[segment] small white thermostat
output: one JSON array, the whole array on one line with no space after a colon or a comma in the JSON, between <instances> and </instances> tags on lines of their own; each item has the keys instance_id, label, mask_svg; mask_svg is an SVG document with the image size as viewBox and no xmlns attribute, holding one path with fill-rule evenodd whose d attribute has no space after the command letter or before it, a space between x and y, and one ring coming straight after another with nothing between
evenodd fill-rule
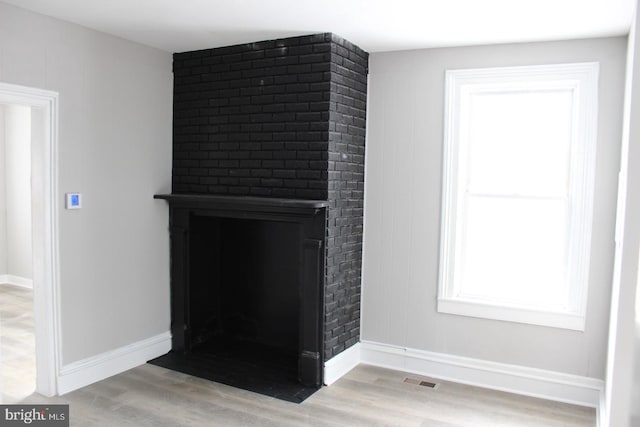
<instances>
[{"instance_id":1,"label":"small white thermostat","mask_svg":"<svg viewBox=\"0 0 640 427\"><path fill-rule=\"evenodd\" d=\"M79 193L66 193L66 209L79 209L82 207L81 202L81 194Z\"/></svg>"}]
</instances>

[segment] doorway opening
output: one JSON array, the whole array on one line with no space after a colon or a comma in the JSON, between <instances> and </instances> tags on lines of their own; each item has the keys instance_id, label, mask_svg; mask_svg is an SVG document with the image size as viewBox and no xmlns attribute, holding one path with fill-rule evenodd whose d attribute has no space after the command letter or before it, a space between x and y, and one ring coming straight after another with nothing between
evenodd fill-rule
<instances>
[{"instance_id":1,"label":"doorway opening","mask_svg":"<svg viewBox=\"0 0 640 427\"><path fill-rule=\"evenodd\" d=\"M17 104L0 104L0 374L2 378L2 402L7 403L17 403L35 391L36 377L34 319L33 318L33 274L31 196L31 107Z\"/></svg>"},{"instance_id":2,"label":"doorway opening","mask_svg":"<svg viewBox=\"0 0 640 427\"><path fill-rule=\"evenodd\" d=\"M0 83L0 104L3 113L1 130L3 150L1 158L3 177L0 181L4 187L4 200L0 200L0 222L4 220L5 236L0 225L0 237L5 237L6 244L12 244L10 257L2 257L4 249L0 248L0 281L12 283L9 290L13 297L5 300L14 303L13 316L8 316L4 323L0 318L0 328L6 326L8 331L14 326L28 334L27 329L32 325L34 351L31 372L35 377L35 391L46 396L57 395L57 379L59 371L59 317L57 264L56 203L56 158L58 93L15 85ZM26 350L14 336L15 349ZM5 144L8 136L14 140L18 134L17 139L10 144ZM33 307L31 320L28 314L29 303ZM22 289L15 284L23 288L31 286L32 290ZM9 135L15 127L17 133ZM13 320L14 325L7 322L9 318ZM24 343L30 340L23 335ZM26 362L25 372L30 371ZM8 203L12 204L11 209L7 209ZM5 232L10 225L11 232Z\"/></svg>"}]
</instances>

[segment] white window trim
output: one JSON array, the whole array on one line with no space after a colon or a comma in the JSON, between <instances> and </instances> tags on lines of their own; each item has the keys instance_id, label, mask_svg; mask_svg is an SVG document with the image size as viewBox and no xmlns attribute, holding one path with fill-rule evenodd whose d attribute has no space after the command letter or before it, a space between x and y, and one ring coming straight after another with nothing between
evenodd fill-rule
<instances>
[{"instance_id":1,"label":"white window trim","mask_svg":"<svg viewBox=\"0 0 640 427\"><path fill-rule=\"evenodd\" d=\"M588 291L596 154L598 106L598 63L565 64L457 70L447 70L445 90L445 128L443 158L443 184L438 301L437 311L444 313L584 331ZM523 83L531 87L572 87L579 107L575 108L574 133L571 161L582 163L577 167L573 166L570 170L579 172L581 177L571 176L571 193L577 209L583 215L575 215L571 234L573 243L570 248L569 261L573 279L570 284L570 300L574 304L565 311L550 311L462 298L456 295L452 280L455 239L455 227L457 192L459 124L461 94L498 88L522 87ZM583 185L576 191L576 183L581 181Z\"/></svg>"}]
</instances>

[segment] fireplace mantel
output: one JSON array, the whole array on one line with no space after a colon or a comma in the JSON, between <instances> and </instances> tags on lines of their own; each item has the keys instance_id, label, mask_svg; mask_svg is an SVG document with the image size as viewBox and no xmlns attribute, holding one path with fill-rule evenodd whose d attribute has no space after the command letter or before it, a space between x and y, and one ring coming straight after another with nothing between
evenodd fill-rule
<instances>
[{"instance_id":1,"label":"fireplace mantel","mask_svg":"<svg viewBox=\"0 0 640 427\"><path fill-rule=\"evenodd\" d=\"M208 209L242 211L261 212L276 212L292 214L316 214L318 209L328 208L330 202L323 200L289 199L264 197L235 196L196 194L156 194L153 198L165 200L173 207L184 208Z\"/></svg>"}]
</instances>

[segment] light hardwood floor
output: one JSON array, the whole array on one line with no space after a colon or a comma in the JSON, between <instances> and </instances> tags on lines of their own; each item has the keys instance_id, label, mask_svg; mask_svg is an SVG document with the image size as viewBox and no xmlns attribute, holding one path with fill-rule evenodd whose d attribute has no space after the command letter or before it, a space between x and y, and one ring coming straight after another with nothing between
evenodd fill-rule
<instances>
[{"instance_id":1,"label":"light hardwood floor","mask_svg":"<svg viewBox=\"0 0 640 427\"><path fill-rule=\"evenodd\" d=\"M13 403L18 402L33 393L35 389L36 370L35 363L35 344L33 314L33 290L10 285L0 284L0 383L2 387L0 397L1 403Z\"/></svg>"},{"instance_id":2,"label":"light hardwood floor","mask_svg":"<svg viewBox=\"0 0 640 427\"><path fill-rule=\"evenodd\" d=\"M595 426L595 412L590 409L445 382L441 382L435 390L402 381L407 375L396 371L361 365L331 386L323 388L300 405L278 400L150 365L145 365L61 397L45 399L34 394L23 401L31 403L69 403L72 425L85 426L423 426L445 427L460 426Z\"/></svg>"},{"instance_id":3,"label":"light hardwood floor","mask_svg":"<svg viewBox=\"0 0 640 427\"><path fill-rule=\"evenodd\" d=\"M591 409L441 381L435 389L404 382L405 378L424 379L418 376L370 366L360 365L331 386L323 388L300 405L286 402L150 365L144 365L61 397L45 398L34 393L22 399L23 403L70 403L71 425L76 426L379 426L425 426L442 427L465 426L538 426L543 427L566 426L595 426L595 411ZM10 374L19 377L23 376L16 370Z\"/></svg>"}]
</instances>

